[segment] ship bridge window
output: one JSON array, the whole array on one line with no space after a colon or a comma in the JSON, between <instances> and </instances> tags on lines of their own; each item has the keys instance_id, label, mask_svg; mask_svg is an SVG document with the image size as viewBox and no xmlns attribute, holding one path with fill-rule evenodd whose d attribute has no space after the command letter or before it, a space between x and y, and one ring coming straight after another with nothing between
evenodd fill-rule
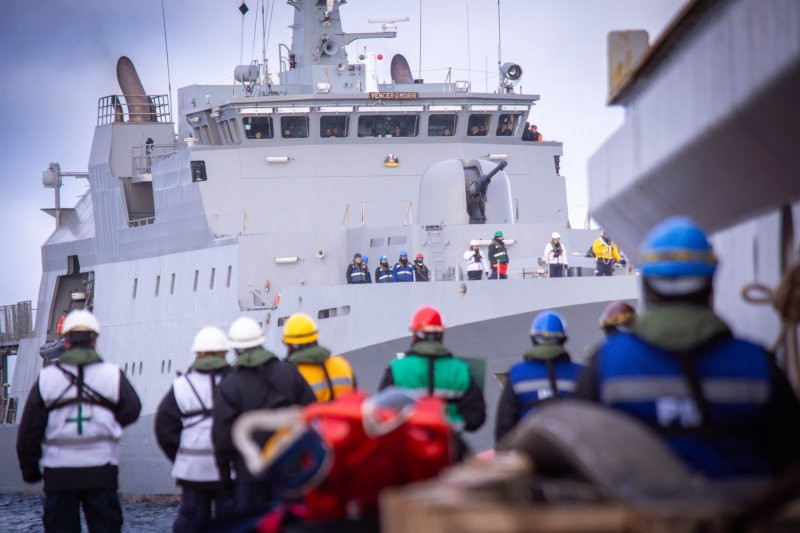
<instances>
[{"instance_id":1,"label":"ship bridge window","mask_svg":"<svg viewBox=\"0 0 800 533\"><path fill-rule=\"evenodd\" d=\"M256 116L252 117L243 117L243 122L245 134L248 139L272 139L274 134L273 131L272 117L266 116Z\"/></svg>"},{"instance_id":2,"label":"ship bridge window","mask_svg":"<svg viewBox=\"0 0 800 533\"><path fill-rule=\"evenodd\" d=\"M309 120L308 116L281 116L281 130L283 138L307 138L309 129Z\"/></svg>"},{"instance_id":3,"label":"ship bridge window","mask_svg":"<svg viewBox=\"0 0 800 533\"><path fill-rule=\"evenodd\" d=\"M468 136L487 136L491 122L492 114L472 114L469 116L468 127Z\"/></svg>"},{"instance_id":4,"label":"ship bridge window","mask_svg":"<svg viewBox=\"0 0 800 533\"><path fill-rule=\"evenodd\" d=\"M335 115L331 116L320 116L320 136L324 138L339 137L348 137L349 116L345 115Z\"/></svg>"},{"instance_id":5,"label":"ship bridge window","mask_svg":"<svg viewBox=\"0 0 800 533\"><path fill-rule=\"evenodd\" d=\"M428 136L452 136L456 133L457 118L457 114L452 113L448 114L434 114L430 115L428 125Z\"/></svg>"},{"instance_id":6,"label":"ship bridge window","mask_svg":"<svg viewBox=\"0 0 800 533\"><path fill-rule=\"evenodd\" d=\"M522 120L522 114L518 113L512 114L501 114L497 125L496 135L501 136L517 136L521 135L523 121Z\"/></svg>"},{"instance_id":7,"label":"ship bridge window","mask_svg":"<svg viewBox=\"0 0 800 533\"><path fill-rule=\"evenodd\" d=\"M419 115L364 115L359 117L358 132L358 137L416 137L418 134Z\"/></svg>"}]
</instances>

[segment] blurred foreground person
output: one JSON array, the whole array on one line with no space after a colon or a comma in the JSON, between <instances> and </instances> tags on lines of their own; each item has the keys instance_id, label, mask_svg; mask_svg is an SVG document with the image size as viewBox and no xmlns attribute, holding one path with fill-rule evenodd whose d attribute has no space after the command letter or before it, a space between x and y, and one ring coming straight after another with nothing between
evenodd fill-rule
<instances>
[{"instance_id":1,"label":"blurred foreground person","mask_svg":"<svg viewBox=\"0 0 800 533\"><path fill-rule=\"evenodd\" d=\"M559 397L570 396L574 390L582 367L572 362L570 356L564 347L567 337L563 319L558 313L551 311L543 311L534 318L530 332L532 346L523 356L524 360L511 367L498 404L495 431L495 440L499 441L529 412L542 402Z\"/></svg>"},{"instance_id":2,"label":"blurred foreground person","mask_svg":"<svg viewBox=\"0 0 800 533\"><path fill-rule=\"evenodd\" d=\"M196 531L214 517L232 514L232 499L220 491L218 470L215 461L211 435L214 392L230 369L225 357L228 351L226 334L217 327L209 326L201 329L195 337L191 348L197 357L187 372L173 381L172 386L158 406L155 421L155 431L159 446L173 464L172 475L182 490L181 504L173 528L175 533ZM215 509L212 514L212 502Z\"/></svg>"},{"instance_id":3,"label":"blurred foreground person","mask_svg":"<svg viewBox=\"0 0 800 533\"><path fill-rule=\"evenodd\" d=\"M800 405L783 373L763 348L735 337L729 328L712 310L712 280L717 263L706 235L688 217L671 217L652 228L643 241L638 264L641 270L646 311L636 319L630 331L613 335L600 347L594 360L581 377L576 396L592 400L623 411L645 423L660 434L668 446L692 468L711 478L756 477L773 475L797 463L800 452Z\"/></svg>"},{"instance_id":4,"label":"blurred foreground person","mask_svg":"<svg viewBox=\"0 0 800 533\"><path fill-rule=\"evenodd\" d=\"M624 301L616 301L609 304L605 309L599 320L599 327L607 337L620 332L628 332L635 321L636 313L633 307Z\"/></svg>"}]
</instances>

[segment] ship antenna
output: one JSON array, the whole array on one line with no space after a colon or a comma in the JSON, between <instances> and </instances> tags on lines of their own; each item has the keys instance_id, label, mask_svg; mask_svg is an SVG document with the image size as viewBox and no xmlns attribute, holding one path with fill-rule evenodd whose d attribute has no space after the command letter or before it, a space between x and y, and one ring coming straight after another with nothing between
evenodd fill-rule
<instances>
[{"instance_id":1,"label":"ship antenna","mask_svg":"<svg viewBox=\"0 0 800 533\"><path fill-rule=\"evenodd\" d=\"M471 87L471 73L472 75L471 67L471 63L470 30L469 7L469 0L466 0L465 5L466 3L467 33L467 44L468 66L468 79Z\"/></svg>"},{"instance_id":2,"label":"ship antenna","mask_svg":"<svg viewBox=\"0 0 800 533\"><path fill-rule=\"evenodd\" d=\"M171 83L170 67L168 47L166 25L165 19L165 15L164 0L161 1L162 13L162 20L164 36L166 59L167 66L168 84L168 101L170 112L172 114L172 103L171 98L172 94Z\"/></svg>"},{"instance_id":3,"label":"ship antenna","mask_svg":"<svg viewBox=\"0 0 800 533\"><path fill-rule=\"evenodd\" d=\"M421 81L423 79L422 74L422 32L423 20L422 15L423 11L422 8L423 0L419 0L419 20L420 18L419 27L419 74L418 76Z\"/></svg>"},{"instance_id":4,"label":"ship antenna","mask_svg":"<svg viewBox=\"0 0 800 533\"><path fill-rule=\"evenodd\" d=\"M497 0L497 8L498 30L498 88L498 92L502 92L502 87L503 79L501 61L502 54L501 53L501 29L500 6L500 0Z\"/></svg>"}]
</instances>

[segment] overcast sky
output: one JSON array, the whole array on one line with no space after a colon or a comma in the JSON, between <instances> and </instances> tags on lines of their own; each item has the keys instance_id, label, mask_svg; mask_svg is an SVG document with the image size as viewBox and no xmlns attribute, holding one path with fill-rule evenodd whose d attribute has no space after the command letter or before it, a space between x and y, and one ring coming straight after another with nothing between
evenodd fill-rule
<instances>
[{"instance_id":1,"label":"overcast sky","mask_svg":"<svg viewBox=\"0 0 800 533\"><path fill-rule=\"evenodd\" d=\"M0 5L0 255L0 306L29 299L36 303L41 272L40 247L53 228L54 220L38 209L53 206L53 190L41 187L41 173L50 162L59 162L64 171L86 171L99 97L120 93L114 72L118 56L130 56L148 93L165 94L168 87L161 0L1 0ZM607 83L606 34L613 29L646 29L652 43L686 0L501 0L502 60L520 63L524 72L521 84L524 92L542 96L532 115L545 139L563 141L562 174L566 176L572 225L582 225L586 214L586 159L622 123L622 109L605 107ZM358 45L390 58L394 53L405 53L414 74L419 73L420 5L422 1L422 74L426 81L443 82L448 66L453 68L453 79L471 79L474 90L496 87L497 39L497 1L490 0L350 0L342 9L344 31L379 31L367 18L409 17L411 21L400 23L397 40L356 41L347 48L352 62ZM261 1L245 0L251 11L243 18L238 9L241 0L164 0L174 101L177 88L192 84L229 84L243 47L245 63L253 57L254 25ZM277 70L277 42L289 43L293 10L283 0L275 0L268 49L271 70ZM86 186L85 180L68 178L62 193L62 206L71 207ZM379 81L389 80L388 59L378 64ZM255 43L255 55L260 57L260 31ZM488 62L489 80L484 72Z\"/></svg>"}]
</instances>

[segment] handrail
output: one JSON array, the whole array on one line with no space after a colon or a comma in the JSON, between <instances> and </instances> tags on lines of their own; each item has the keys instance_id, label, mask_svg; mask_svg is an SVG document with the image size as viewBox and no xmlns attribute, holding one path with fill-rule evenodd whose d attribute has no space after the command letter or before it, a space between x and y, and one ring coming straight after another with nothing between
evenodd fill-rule
<instances>
[{"instance_id":1,"label":"handrail","mask_svg":"<svg viewBox=\"0 0 800 533\"><path fill-rule=\"evenodd\" d=\"M130 112L133 106L141 107L142 103L129 104L124 95L111 95L99 98L98 103L97 126L112 123L145 123L149 122L158 123L171 123L172 121L168 95L129 95L133 98L146 98L149 105L142 106L150 109L145 112Z\"/></svg>"}]
</instances>

